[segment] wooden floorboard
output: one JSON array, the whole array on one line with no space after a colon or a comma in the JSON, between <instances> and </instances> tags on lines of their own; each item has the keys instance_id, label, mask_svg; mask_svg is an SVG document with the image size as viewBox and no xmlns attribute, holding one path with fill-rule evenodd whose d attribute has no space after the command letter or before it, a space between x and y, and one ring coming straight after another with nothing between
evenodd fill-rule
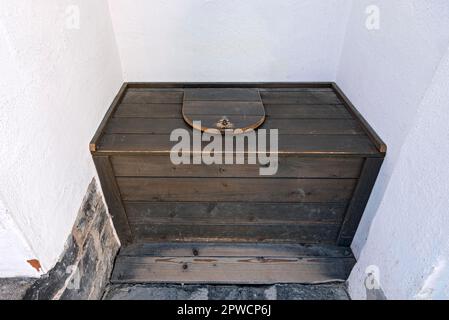
<instances>
[{"instance_id":1,"label":"wooden floorboard","mask_svg":"<svg viewBox=\"0 0 449 320\"><path fill-rule=\"evenodd\" d=\"M355 262L349 250L332 247L318 247L270 245L237 245L195 244L147 245L123 250L117 259L112 278L112 283L171 283L198 284L202 283L213 284L254 284L299 283L311 284L346 280ZM154 256L158 252L161 256Z\"/></svg>"}]
</instances>

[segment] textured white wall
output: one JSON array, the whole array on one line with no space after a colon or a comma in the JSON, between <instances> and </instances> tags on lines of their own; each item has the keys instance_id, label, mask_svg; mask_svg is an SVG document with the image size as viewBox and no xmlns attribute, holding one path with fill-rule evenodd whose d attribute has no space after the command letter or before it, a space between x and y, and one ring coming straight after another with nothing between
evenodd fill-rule
<instances>
[{"instance_id":1,"label":"textured white wall","mask_svg":"<svg viewBox=\"0 0 449 320\"><path fill-rule=\"evenodd\" d=\"M402 145L409 131L413 127L418 107L435 73L437 67L449 44L449 2L445 0L422 1L418 0L384 0L378 1L360 0L354 2L349 22L337 78L337 82L359 110L385 141L389 148L388 155L352 247L358 256L368 235L371 222L377 210L395 166ZM374 3L380 10L380 30L370 30L365 27L367 16L365 12L366 8Z\"/></svg>"},{"instance_id":2,"label":"textured white wall","mask_svg":"<svg viewBox=\"0 0 449 320\"><path fill-rule=\"evenodd\" d=\"M0 257L8 260L16 249L23 253L22 261L14 255L18 275L33 275L33 270L27 273L29 254L30 249L46 270L52 267L61 253L66 240L70 232L84 195L95 172L88 148L89 142L122 82L122 75L110 18L107 0L50 0L40 1L18 0L14 1L0 0L0 63L1 67L0 88L0 164L0 194L6 208L2 223L8 219L19 228L29 248L1 248ZM77 5L80 13L80 29L71 29L74 11L70 5ZM2 261L0 265L0 276L12 275Z\"/></svg>"},{"instance_id":3,"label":"textured white wall","mask_svg":"<svg viewBox=\"0 0 449 320\"><path fill-rule=\"evenodd\" d=\"M419 292L422 282L431 272L430 268L437 265L447 251L449 229L447 215L447 168L443 158L447 155L447 118L449 102L447 98L447 69L443 65L430 91L426 94L438 67L449 45L449 2L442 0L427 1L413 0L381 1L362 0L354 2L348 26L337 82L389 146L388 155L353 244L353 249L360 258L350 280L350 287L353 298L365 298L365 289L363 285L365 266L380 265L382 286L388 298L412 298ZM380 10L380 30L370 30L365 27L367 6L376 4ZM442 297L440 292L434 297Z\"/></svg>"},{"instance_id":4,"label":"textured white wall","mask_svg":"<svg viewBox=\"0 0 449 320\"><path fill-rule=\"evenodd\" d=\"M3 203L0 198L0 277L7 277L28 276L33 277L41 275L37 270L33 269L31 265L25 262L35 258L35 256L26 240L22 237L24 236L13 220Z\"/></svg>"},{"instance_id":5,"label":"textured white wall","mask_svg":"<svg viewBox=\"0 0 449 320\"><path fill-rule=\"evenodd\" d=\"M249 0L245 1L233 0L152 0L109 0L113 22L122 63L124 76L127 81L330 81L335 80L347 18L350 7L350 0Z\"/></svg>"},{"instance_id":6,"label":"textured white wall","mask_svg":"<svg viewBox=\"0 0 449 320\"><path fill-rule=\"evenodd\" d=\"M416 118L402 148L385 194L371 228L370 235L355 269L352 273L349 281L352 298L364 298L366 292L363 285L365 268L370 265L378 265L380 272L380 283L388 299L449 299L449 182L449 168L448 164L449 148L449 49L431 85L418 109Z\"/></svg>"}]
</instances>

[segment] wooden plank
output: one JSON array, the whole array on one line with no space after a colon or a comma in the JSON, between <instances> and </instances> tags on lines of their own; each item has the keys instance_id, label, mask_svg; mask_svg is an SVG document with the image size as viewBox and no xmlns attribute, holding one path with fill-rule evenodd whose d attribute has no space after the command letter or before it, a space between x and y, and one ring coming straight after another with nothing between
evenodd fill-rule
<instances>
[{"instance_id":1,"label":"wooden plank","mask_svg":"<svg viewBox=\"0 0 449 320\"><path fill-rule=\"evenodd\" d=\"M183 112L185 116L194 117L192 116L211 115L215 115L226 116L230 115L249 116L265 116L265 112L262 103L258 102L234 101L185 101L184 104Z\"/></svg>"},{"instance_id":2,"label":"wooden plank","mask_svg":"<svg viewBox=\"0 0 449 320\"><path fill-rule=\"evenodd\" d=\"M231 225L217 224L199 224L194 221L189 224L130 224L136 242L159 242L163 241L172 242L244 242L291 243L318 243L335 244L341 224L277 224L267 225L235 224Z\"/></svg>"},{"instance_id":3,"label":"wooden plank","mask_svg":"<svg viewBox=\"0 0 449 320\"><path fill-rule=\"evenodd\" d=\"M154 156L113 156L111 160L116 176L121 177L201 177L210 177L214 178L225 177L230 177L234 178L243 177L260 177L260 165L252 165L248 164L240 165L209 165L205 166L201 165L173 165L168 155L156 155ZM271 177L285 178L358 178L360 174L362 166L364 162L364 158L318 158L304 157L286 156L279 159L279 167L277 173Z\"/></svg>"},{"instance_id":4,"label":"wooden plank","mask_svg":"<svg viewBox=\"0 0 449 320\"><path fill-rule=\"evenodd\" d=\"M334 119L286 119L268 118L261 127L261 129L278 129L280 134L299 134L304 135L308 134L345 135L357 135L364 134L364 132L356 120Z\"/></svg>"},{"instance_id":5,"label":"wooden plank","mask_svg":"<svg viewBox=\"0 0 449 320\"><path fill-rule=\"evenodd\" d=\"M254 258L261 257L281 257L310 258L348 258L353 256L350 248L327 245L311 245L289 244L242 243L143 243L141 244L132 244L122 248L120 251L120 256L124 256L181 257L250 257Z\"/></svg>"},{"instance_id":6,"label":"wooden plank","mask_svg":"<svg viewBox=\"0 0 449 320\"><path fill-rule=\"evenodd\" d=\"M313 91L303 92L302 91L296 92L291 92L281 91L277 92L271 91L269 92L265 91L260 92L264 104L341 104L342 102L334 92Z\"/></svg>"},{"instance_id":7,"label":"wooden plank","mask_svg":"<svg viewBox=\"0 0 449 320\"><path fill-rule=\"evenodd\" d=\"M265 109L267 117L285 119L353 119L353 117L343 105L301 105L297 104L285 105L269 105L265 104ZM182 118L182 104L122 104L117 109L113 117L122 118L126 117L137 118Z\"/></svg>"},{"instance_id":8,"label":"wooden plank","mask_svg":"<svg viewBox=\"0 0 449 320\"><path fill-rule=\"evenodd\" d=\"M131 224L190 224L193 222L200 224L282 224L319 223L341 223L347 207L347 203L271 203L213 203L209 202L203 203L175 202L166 203L160 202L125 202L125 208Z\"/></svg>"},{"instance_id":9,"label":"wooden plank","mask_svg":"<svg viewBox=\"0 0 449 320\"><path fill-rule=\"evenodd\" d=\"M372 143L370 139L364 135L279 135L279 154L314 155L350 155L383 156ZM159 154L165 154L170 153L176 142L171 142L168 135L123 134L105 134L97 148L99 152L103 152L107 154L120 153L136 153ZM208 143L203 143L204 147Z\"/></svg>"},{"instance_id":10,"label":"wooden plank","mask_svg":"<svg viewBox=\"0 0 449 320\"><path fill-rule=\"evenodd\" d=\"M193 101L232 101L236 102L249 101L260 102L260 98L259 91L255 89L229 88L217 89L200 88L200 89L185 89L184 102Z\"/></svg>"},{"instance_id":11,"label":"wooden plank","mask_svg":"<svg viewBox=\"0 0 449 320\"><path fill-rule=\"evenodd\" d=\"M113 220L114 226L118 235L122 245L130 243L133 239L126 212L123 206L122 200L110 162L109 157L99 156L94 156L94 161L105 198L108 208Z\"/></svg>"},{"instance_id":12,"label":"wooden plank","mask_svg":"<svg viewBox=\"0 0 449 320\"><path fill-rule=\"evenodd\" d=\"M334 90L330 87L325 87L305 88L296 88L292 87L288 88L282 88L278 87L280 88L259 88L259 92L261 93L268 92L266 93L275 92L275 93L282 92L330 92L334 92Z\"/></svg>"},{"instance_id":13,"label":"wooden plank","mask_svg":"<svg viewBox=\"0 0 449 320\"><path fill-rule=\"evenodd\" d=\"M176 89L207 88L219 88L223 89L228 88L240 88L275 89L308 89L327 88L331 88L332 84L331 82L190 82L186 83L174 82L128 82L129 88L136 89L160 89L158 88L167 89L171 88Z\"/></svg>"},{"instance_id":14,"label":"wooden plank","mask_svg":"<svg viewBox=\"0 0 449 320\"><path fill-rule=\"evenodd\" d=\"M90 143L89 148L92 153L94 153L97 149L97 145L99 142L104 133L105 128L107 125L108 121L111 117L120 104L127 89L127 84L125 83L121 88L120 90L114 99L110 107L105 115L96 132Z\"/></svg>"},{"instance_id":15,"label":"wooden plank","mask_svg":"<svg viewBox=\"0 0 449 320\"><path fill-rule=\"evenodd\" d=\"M337 84L333 83L332 86L336 93L339 97L345 104L349 111L354 117L354 118L358 120L365 131L372 140L381 153L386 154L387 150L387 146L384 142L370 125L360 113L348 98L338 86Z\"/></svg>"},{"instance_id":16,"label":"wooden plank","mask_svg":"<svg viewBox=\"0 0 449 320\"><path fill-rule=\"evenodd\" d=\"M109 134L162 134L169 135L174 130L180 128L187 130L191 130L191 127L187 125L183 119L173 119L141 118L112 118L108 123L104 131Z\"/></svg>"},{"instance_id":17,"label":"wooden plank","mask_svg":"<svg viewBox=\"0 0 449 320\"><path fill-rule=\"evenodd\" d=\"M309 258L277 257L255 258L242 257L232 258L225 257L219 258L197 257L193 258L187 257L136 257L122 256L117 261L111 283L170 283L251 284L300 283L319 283L346 280L354 264L354 258Z\"/></svg>"},{"instance_id":18,"label":"wooden plank","mask_svg":"<svg viewBox=\"0 0 449 320\"><path fill-rule=\"evenodd\" d=\"M347 111L343 105L332 105L328 104L314 105L294 104L286 105L265 104L264 105L266 110L267 118L288 119L353 119L352 115Z\"/></svg>"},{"instance_id":19,"label":"wooden plank","mask_svg":"<svg viewBox=\"0 0 449 320\"><path fill-rule=\"evenodd\" d=\"M183 92L177 91L169 92L171 91L127 91L123 99L123 103L128 104L145 104L152 103L171 104L175 104L182 103L183 99Z\"/></svg>"},{"instance_id":20,"label":"wooden plank","mask_svg":"<svg viewBox=\"0 0 449 320\"><path fill-rule=\"evenodd\" d=\"M336 119L284 119L268 118L260 129L278 129L280 134L364 134L364 132L356 120ZM184 120L180 119L135 118L113 118L109 120L104 133L113 134L125 134L129 133L136 134L169 134L174 130L179 128L191 130L190 126L186 124ZM202 116L201 118L203 127L212 127L216 122L216 117ZM237 116L228 116L229 120L237 127L243 126L245 122L241 121L241 117ZM252 117L248 116L249 120L255 122L261 118L258 116Z\"/></svg>"},{"instance_id":21,"label":"wooden plank","mask_svg":"<svg viewBox=\"0 0 449 320\"><path fill-rule=\"evenodd\" d=\"M154 201L158 202L173 201L201 201L208 202L223 201L236 202L247 201L270 202L343 202L349 200L351 196L356 183L356 179L278 179L274 178L256 179L210 178L206 179L200 178L116 178L124 201Z\"/></svg>"},{"instance_id":22,"label":"wooden plank","mask_svg":"<svg viewBox=\"0 0 449 320\"><path fill-rule=\"evenodd\" d=\"M339 235L338 244L342 246L350 246L354 237L359 224L369 199L383 162L384 158L367 158L364 165L359 181L353 195L349 206Z\"/></svg>"},{"instance_id":23,"label":"wooden plank","mask_svg":"<svg viewBox=\"0 0 449 320\"><path fill-rule=\"evenodd\" d=\"M113 117L120 118L152 118L159 119L161 118L182 119L182 104L165 104L161 103L145 104L126 104L122 103L117 109Z\"/></svg>"}]
</instances>

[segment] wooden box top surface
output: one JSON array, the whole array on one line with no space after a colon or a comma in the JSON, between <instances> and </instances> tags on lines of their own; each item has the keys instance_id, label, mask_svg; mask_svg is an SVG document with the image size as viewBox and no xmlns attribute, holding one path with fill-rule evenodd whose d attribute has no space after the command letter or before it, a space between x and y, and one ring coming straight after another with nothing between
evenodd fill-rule
<instances>
[{"instance_id":1,"label":"wooden box top surface","mask_svg":"<svg viewBox=\"0 0 449 320\"><path fill-rule=\"evenodd\" d=\"M203 83L125 83L118 94L96 133L90 145L91 152L95 155L128 154L168 154L176 142L169 141L172 130L180 128L192 130L183 113L184 100L200 89L221 89L215 92L221 92L225 89L248 89L259 93L264 106L266 119L260 129L279 129L279 154L342 156L355 156L384 157L387 147L338 87L333 83ZM215 97L218 102L221 97Z\"/></svg>"}]
</instances>

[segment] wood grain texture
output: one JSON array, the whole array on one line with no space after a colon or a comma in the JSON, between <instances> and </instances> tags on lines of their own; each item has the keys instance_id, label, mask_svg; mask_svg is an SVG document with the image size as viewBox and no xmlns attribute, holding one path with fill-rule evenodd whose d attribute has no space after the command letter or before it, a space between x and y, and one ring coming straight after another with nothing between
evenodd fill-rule
<instances>
[{"instance_id":1,"label":"wood grain texture","mask_svg":"<svg viewBox=\"0 0 449 320\"><path fill-rule=\"evenodd\" d=\"M217 203L207 202L203 203L181 202L125 202L125 207L130 223L135 225L144 224L192 224L192 222L200 224L250 224L254 225L287 224L314 223L341 223L347 208L347 203L281 203L231 203L223 202Z\"/></svg>"},{"instance_id":2,"label":"wood grain texture","mask_svg":"<svg viewBox=\"0 0 449 320\"><path fill-rule=\"evenodd\" d=\"M332 83L332 87L335 92L341 101L343 101L348 111L352 114L354 118L358 120L361 126L381 153L385 155L387 151L387 146L383 140L379 136L371 126L355 107L352 103L348 98L338 86L336 83Z\"/></svg>"},{"instance_id":3,"label":"wood grain texture","mask_svg":"<svg viewBox=\"0 0 449 320\"><path fill-rule=\"evenodd\" d=\"M314 244L318 243L335 244L338 233L340 228L339 224L277 224L266 225L248 224L230 224L226 225L222 224L205 224L191 223L189 224L130 224L131 228L135 235L135 242L158 242L162 241L173 242L244 242L289 243Z\"/></svg>"},{"instance_id":4,"label":"wood grain texture","mask_svg":"<svg viewBox=\"0 0 449 320\"><path fill-rule=\"evenodd\" d=\"M340 250L330 247L318 248L294 247L247 245L239 245L223 247L216 244L209 244L196 250L197 255L178 256L183 249L176 246L170 247L164 246L159 249L156 245L152 250L165 254L158 256L139 255L139 256L122 255L118 257L112 278L112 283L169 283L248 284L302 283L308 284L346 280L355 262L351 254L344 256L334 254ZM243 247L250 254L246 255L242 251ZM206 250L211 256L203 255ZM224 253L218 257L217 253ZM168 254L176 253L172 256Z\"/></svg>"},{"instance_id":5,"label":"wood grain texture","mask_svg":"<svg viewBox=\"0 0 449 320\"><path fill-rule=\"evenodd\" d=\"M272 91L266 92L260 92L264 104L329 104L341 104L342 102L334 92L318 91L302 91L294 92L278 91L280 92Z\"/></svg>"},{"instance_id":6,"label":"wood grain texture","mask_svg":"<svg viewBox=\"0 0 449 320\"><path fill-rule=\"evenodd\" d=\"M228 129L246 131L244 130L257 129L265 120L265 111L258 89L185 89L183 109L182 111L184 120L192 127L198 130L206 131L211 129L223 132ZM232 121L230 115L234 118ZM201 121L201 124L195 123Z\"/></svg>"},{"instance_id":7,"label":"wood grain texture","mask_svg":"<svg viewBox=\"0 0 449 320\"><path fill-rule=\"evenodd\" d=\"M151 103L156 104L154 103L167 104L173 104L182 103L184 93L181 91L148 91L142 90L144 91L127 91L123 99L123 103L128 104L144 104Z\"/></svg>"},{"instance_id":8,"label":"wood grain texture","mask_svg":"<svg viewBox=\"0 0 449 320\"><path fill-rule=\"evenodd\" d=\"M338 244L344 246L350 246L354 237L369 199L383 162L383 158L366 158L359 181L353 195L349 206L339 235Z\"/></svg>"},{"instance_id":9,"label":"wood grain texture","mask_svg":"<svg viewBox=\"0 0 449 320\"><path fill-rule=\"evenodd\" d=\"M163 257L163 256L176 257L251 257L255 258L260 257L282 257L311 258L315 257L336 258L348 258L352 257L352 252L350 248L329 245L325 245L277 244L251 243L196 243L153 243L133 244L123 247L120 252L120 256L138 256Z\"/></svg>"},{"instance_id":10,"label":"wood grain texture","mask_svg":"<svg viewBox=\"0 0 449 320\"><path fill-rule=\"evenodd\" d=\"M121 196L116 181L109 157L94 156L94 162L97 170L101 185L109 211L112 217L115 228L123 246L133 241L133 238L126 213L125 209L124 209Z\"/></svg>"},{"instance_id":11,"label":"wood grain texture","mask_svg":"<svg viewBox=\"0 0 449 320\"><path fill-rule=\"evenodd\" d=\"M252 165L248 164L238 165L210 165L206 166L198 165L173 165L168 155L160 155L158 156L113 156L111 159L116 176L121 177L206 177L216 178L225 177L260 178L260 164ZM362 166L364 162L363 158L318 158L306 157L286 156L279 159L279 167L277 172L272 178L351 178L355 179L359 177Z\"/></svg>"},{"instance_id":12,"label":"wood grain texture","mask_svg":"<svg viewBox=\"0 0 449 320\"><path fill-rule=\"evenodd\" d=\"M221 201L238 202L245 201L268 202L343 202L349 200L356 183L356 179L261 179L257 180L244 178L235 179L231 178L212 179L192 178L122 178L117 178L122 197L126 201L155 201L159 202L169 201L210 202Z\"/></svg>"},{"instance_id":13,"label":"wood grain texture","mask_svg":"<svg viewBox=\"0 0 449 320\"><path fill-rule=\"evenodd\" d=\"M268 118L260 129L278 129L280 134L306 134L353 135L363 135L364 131L355 120L337 119L286 119ZM181 119L153 118L112 118L108 123L105 129L105 133L110 134L169 134L174 130L180 128L191 131L191 127ZM260 120L260 116L247 116L243 122L239 116L228 116L228 119L237 127L243 127L248 121L253 122ZM216 124L217 120L216 116L209 116L201 115L202 124L206 127L211 127Z\"/></svg>"},{"instance_id":14,"label":"wood grain texture","mask_svg":"<svg viewBox=\"0 0 449 320\"><path fill-rule=\"evenodd\" d=\"M331 83L127 83L121 90L93 139L91 150L99 167L99 174L108 204L112 211L121 213L113 220L122 230L118 232L122 242L195 241L284 243L324 243L348 246L351 242L370 194L386 151L386 146L338 87ZM217 124L217 110L226 111L228 119L238 127L257 120L261 115L255 106L263 100L266 120L261 129L279 129L279 170L274 177L260 177L259 165L196 165L173 166L169 158L172 147L178 142L170 142L169 135L175 129L182 128L191 131L182 114L183 103L192 106L192 119L199 118L207 128Z\"/></svg>"},{"instance_id":15,"label":"wood grain texture","mask_svg":"<svg viewBox=\"0 0 449 320\"><path fill-rule=\"evenodd\" d=\"M209 102L214 101L219 101L221 102L226 101L241 102L246 101L246 102L250 101L260 103L260 97L258 89L229 88L218 89L202 88L197 89L185 89L184 101L205 101Z\"/></svg>"},{"instance_id":16,"label":"wood grain texture","mask_svg":"<svg viewBox=\"0 0 449 320\"><path fill-rule=\"evenodd\" d=\"M97 146L101 139L104 133L107 126L109 120L120 105L123 98L128 87L126 83L122 85L122 86L105 115L89 145L89 150L93 153L97 150Z\"/></svg>"},{"instance_id":17,"label":"wood grain texture","mask_svg":"<svg viewBox=\"0 0 449 320\"><path fill-rule=\"evenodd\" d=\"M279 154L302 155L345 155L368 156L382 156L366 135L289 135L279 135ZM115 153L137 153L160 154L169 154L176 143L170 141L169 135L126 134L105 134L97 148L98 153L114 154ZM203 147L209 143L203 142Z\"/></svg>"},{"instance_id":18,"label":"wood grain texture","mask_svg":"<svg viewBox=\"0 0 449 320\"><path fill-rule=\"evenodd\" d=\"M161 103L143 104L126 104L122 103L118 108L114 115L115 118L125 118L129 117L134 118L147 118L164 119L168 118L175 119L182 119L182 103L174 103L176 104L169 103L165 104Z\"/></svg>"},{"instance_id":19,"label":"wood grain texture","mask_svg":"<svg viewBox=\"0 0 449 320\"><path fill-rule=\"evenodd\" d=\"M267 114L267 118L290 119L351 119L354 117L341 105L321 104L317 105L295 104L270 104L264 103L265 109Z\"/></svg>"}]
</instances>

